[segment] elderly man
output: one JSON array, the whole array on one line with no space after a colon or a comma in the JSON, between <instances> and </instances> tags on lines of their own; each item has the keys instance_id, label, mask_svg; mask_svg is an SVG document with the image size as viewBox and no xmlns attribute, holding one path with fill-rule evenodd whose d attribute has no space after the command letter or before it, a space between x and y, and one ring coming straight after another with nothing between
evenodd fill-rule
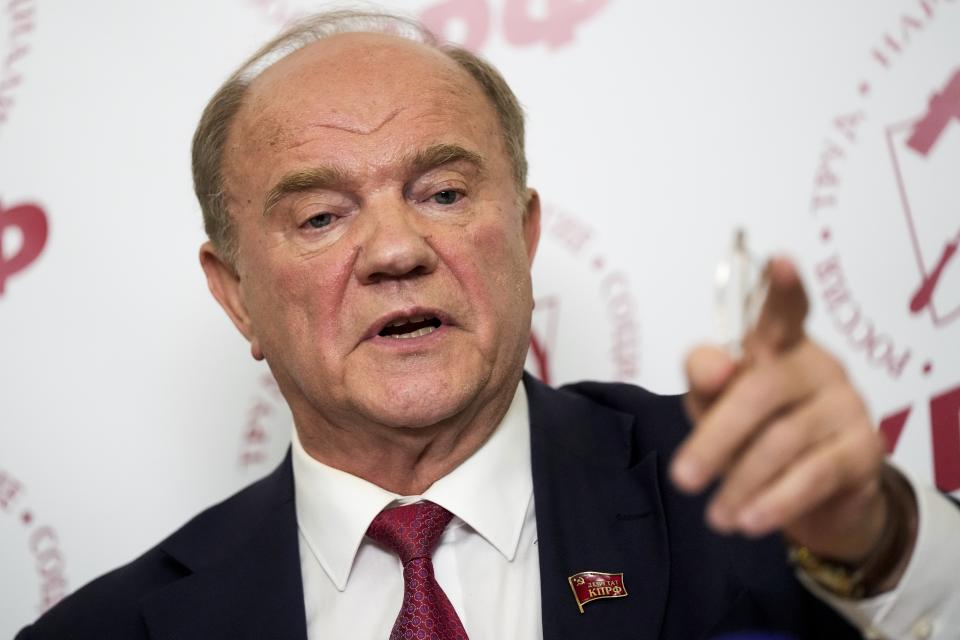
<instances>
[{"instance_id":1,"label":"elderly man","mask_svg":"<svg viewBox=\"0 0 960 640\"><path fill-rule=\"evenodd\" d=\"M626 385L580 384L557 392L522 374L533 306L530 273L539 235L539 196L526 186L522 113L512 92L494 69L465 50L439 45L418 25L388 16L343 12L318 15L295 26L256 54L212 97L195 135L194 176L210 240L199 253L211 292L250 344L253 358L266 359L295 417L291 454L272 475L203 514L136 561L89 584L22 632L21 638L661 638L688 639L759 627L811 638L853 638L872 624L897 637L919 626L949 638L957 607L942 592L958 562L956 552L930 572L931 547L960 517L948 500L910 485L883 463L881 443L839 363L802 335L806 298L789 261L771 262L769 298L738 362L708 346L687 360L691 391L684 399L659 397ZM784 540L794 549L794 568L787 563Z\"/></svg>"}]
</instances>

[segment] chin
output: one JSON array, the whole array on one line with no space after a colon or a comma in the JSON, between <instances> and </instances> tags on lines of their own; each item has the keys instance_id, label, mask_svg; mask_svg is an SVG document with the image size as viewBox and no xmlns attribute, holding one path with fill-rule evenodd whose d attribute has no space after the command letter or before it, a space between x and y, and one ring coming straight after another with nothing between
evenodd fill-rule
<instances>
[{"instance_id":1,"label":"chin","mask_svg":"<svg viewBox=\"0 0 960 640\"><path fill-rule=\"evenodd\" d=\"M441 422L453 416L467 408L475 398L479 390L479 385L458 384L452 380L439 380L434 377L426 380L406 381L381 386L378 390L371 394L369 389L359 397L363 398L359 409L377 422L394 427L412 428L425 427Z\"/></svg>"}]
</instances>

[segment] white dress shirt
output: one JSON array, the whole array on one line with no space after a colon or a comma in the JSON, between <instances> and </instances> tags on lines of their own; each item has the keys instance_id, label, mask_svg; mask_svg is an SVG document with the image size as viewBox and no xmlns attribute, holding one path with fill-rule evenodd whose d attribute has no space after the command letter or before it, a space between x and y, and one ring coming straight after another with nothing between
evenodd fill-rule
<instances>
[{"instance_id":1,"label":"white dress shirt","mask_svg":"<svg viewBox=\"0 0 960 640\"><path fill-rule=\"evenodd\" d=\"M374 517L388 505L430 500L455 514L441 538L433 557L436 578L457 612L471 640L489 638L542 639L539 572L530 453L529 418L525 391L521 383L502 422L479 450L420 496L399 496L359 478L319 463L304 451L295 431L291 444L308 639L334 638L388 639L403 599L402 566L397 556L364 536Z\"/></svg>"},{"instance_id":2,"label":"white dress shirt","mask_svg":"<svg viewBox=\"0 0 960 640\"><path fill-rule=\"evenodd\" d=\"M960 530L960 510L944 496L901 470L913 489L918 501L918 532L913 555L897 587L892 591L865 600L847 600L831 596L801 572L797 572L801 582L863 632L866 640L960 640L960 540L957 535Z\"/></svg>"},{"instance_id":3,"label":"white dress shirt","mask_svg":"<svg viewBox=\"0 0 960 640\"><path fill-rule=\"evenodd\" d=\"M467 460L419 496L399 496L362 479L319 463L305 452L294 429L292 457L308 640L342 637L388 639L403 599L402 565L396 555L364 537L373 518L385 507L425 500L435 502L454 514L433 555L435 575L459 616L471 640L501 638L538 640L542 638L539 565L530 455L530 428L526 393L521 383L503 420L485 444ZM953 535L960 530L960 510L935 491L908 479L918 497L920 524L914 554L896 590L868 600L850 601L834 597L800 576L808 588L864 632L869 639L957 640L960 636L960 590L956 587L960 569L960 553Z\"/></svg>"}]
</instances>

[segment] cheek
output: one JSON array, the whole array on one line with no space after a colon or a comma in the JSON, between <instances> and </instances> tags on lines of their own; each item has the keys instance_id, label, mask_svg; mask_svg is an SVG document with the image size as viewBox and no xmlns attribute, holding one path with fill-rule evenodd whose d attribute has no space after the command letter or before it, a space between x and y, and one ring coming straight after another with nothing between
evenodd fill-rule
<instances>
[{"instance_id":1,"label":"cheek","mask_svg":"<svg viewBox=\"0 0 960 640\"><path fill-rule=\"evenodd\" d=\"M503 223L502 219L494 218L490 222L472 224L462 229L462 233L448 238L448 255L452 257L447 262L456 277L466 289L470 291L475 305L483 305L487 309L477 309L497 316L502 322L504 313L522 313L530 294L528 262L519 224L511 226Z\"/></svg>"},{"instance_id":2,"label":"cheek","mask_svg":"<svg viewBox=\"0 0 960 640\"><path fill-rule=\"evenodd\" d=\"M341 308L345 282L342 277L346 270L329 260L332 256L315 256L307 258L277 252L265 255L251 270L251 297L255 302L256 312L251 311L260 334L275 349L293 343L290 347L302 352L305 341L316 345L333 335L332 327L335 320L335 310Z\"/></svg>"},{"instance_id":3,"label":"cheek","mask_svg":"<svg viewBox=\"0 0 960 640\"><path fill-rule=\"evenodd\" d=\"M521 225L496 223L479 227L474 240L477 253L487 271L486 276L501 292L516 291L518 285L523 285L529 281L529 271L525 245Z\"/></svg>"}]
</instances>

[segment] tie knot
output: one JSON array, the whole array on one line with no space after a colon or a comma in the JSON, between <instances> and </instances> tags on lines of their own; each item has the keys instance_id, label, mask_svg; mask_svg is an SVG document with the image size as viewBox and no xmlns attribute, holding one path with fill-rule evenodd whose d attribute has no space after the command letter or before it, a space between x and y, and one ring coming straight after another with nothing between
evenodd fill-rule
<instances>
[{"instance_id":1,"label":"tie knot","mask_svg":"<svg viewBox=\"0 0 960 640\"><path fill-rule=\"evenodd\" d=\"M367 531L368 537L389 548L397 554L404 565L416 558L429 558L447 525L453 517L451 513L439 505L428 501L383 510L376 516Z\"/></svg>"}]
</instances>

